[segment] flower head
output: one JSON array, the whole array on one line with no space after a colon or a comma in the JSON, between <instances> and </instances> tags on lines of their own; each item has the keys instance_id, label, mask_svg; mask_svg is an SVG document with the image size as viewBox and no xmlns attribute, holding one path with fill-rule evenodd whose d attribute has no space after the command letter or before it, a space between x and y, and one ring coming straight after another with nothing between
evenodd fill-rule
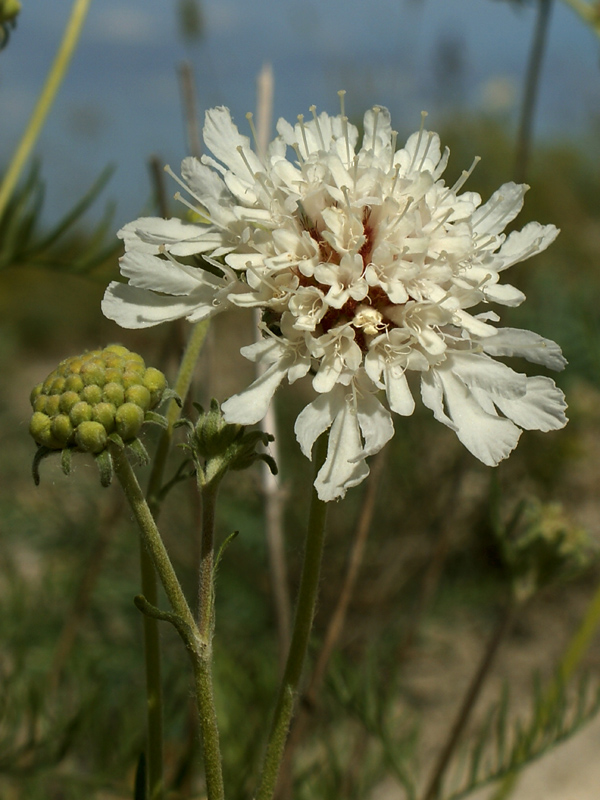
<instances>
[{"instance_id":1,"label":"flower head","mask_svg":"<svg viewBox=\"0 0 600 800\"><path fill-rule=\"evenodd\" d=\"M144 218L129 224L120 232L126 246L120 269L130 284L111 283L103 300L103 313L125 327L140 328L183 317L193 322L233 306L262 308L264 339L242 349L243 356L266 367L260 377L244 391L223 403L226 421L244 425L259 422L284 377L291 383L310 375L316 397L300 414L294 427L302 450L309 458L317 436L331 428L328 456L315 484L322 500L338 498L369 474L364 458L378 451L393 435L391 411L404 416L413 413L414 401L408 378L415 373L420 379L422 400L477 458L491 466L506 458L516 445L522 429L554 430L566 425L564 397L549 378L520 375L494 357L518 356L557 370L566 364L557 344L529 331L495 326L500 317L481 305L518 306L525 298L517 288L499 281L501 271L547 248L559 230L533 222L505 237L502 231L520 211L527 186L505 183L484 205L475 192L460 192L471 171L448 188L441 177L448 159L437 134L421 128L398 150L388 111L378 106L365 113L362 146L358 147L358 131L344 115L313 114L313 119L292 125L282 119L277 124L278 136L264 153L256 153L234 124L227 108L207 111L203 139L213 155L183 160L181 182L194 201L189 204L203 223ZM191 265L187 256L203 256ZM386 406L377 396L384 391Z\"/></svg>"}]
</instances>

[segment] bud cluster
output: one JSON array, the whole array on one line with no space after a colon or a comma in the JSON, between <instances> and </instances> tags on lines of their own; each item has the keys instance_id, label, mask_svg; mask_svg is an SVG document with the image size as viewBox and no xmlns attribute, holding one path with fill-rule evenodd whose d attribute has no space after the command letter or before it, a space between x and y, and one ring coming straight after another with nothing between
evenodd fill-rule
<instances>
[{"instance_id":1,"label":"bud cluster","mask_svg":"<svg viewBox=\"0 0 600 800\"><path fill-rule=\"evenodd\" d=\"M67 447L96 454L105 449L110 434L114 432L126 443L137 437L148 412L159 404L166 386L166 379L159 370L146 367L142 357L119 345L111 345L101 350L94 350L79 356L66 359L41 383L34 388L31 394L31 403L34 411L29 430L37 444L52 450L61 450Z\"/></svg>"}]
</instances>

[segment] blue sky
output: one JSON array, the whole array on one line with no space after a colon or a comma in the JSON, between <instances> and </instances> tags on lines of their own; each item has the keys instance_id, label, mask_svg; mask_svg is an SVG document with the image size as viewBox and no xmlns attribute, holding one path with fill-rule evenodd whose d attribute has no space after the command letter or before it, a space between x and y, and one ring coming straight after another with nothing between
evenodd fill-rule
<instances>
[{"instance_id":1,"label":"blue sky","mask_svg":"<svg viewBox=\"0 0 600 800\"><path fill-rule=\"evenodd\" d=\"M513 125L533 26L533 4L518 10L502 0L351 0L204 0L205 37L192 46L180 40L174 0L94 0L75 59L37 149L48 184L47 219L55 219L81 195L106 163L117 168L104 197L117 200L116 227L140 213L149 194L146 159L151 152L175 167L186 152L177 74L177 65L186 58L194 65L200 110L220 103L230 107L241 128L246 126L244 113L255 106L255 77L264 61L271 61L275 75L275 116L294 118L313 104L335 113L338 107L337 89L346 88L348 112L358 114L375 103L389 106L396 126L404 135L419 125L419 110L428 109L433 128L452 102L438 86L440 47L455 48L464 69L460 101L466 108L504 114ZM600 110L600 43L569 9L556 0L536 125L539 135L576 137L585 132ZM71 6L70 0L25 0L22 16L8 48L0 54L1 164L7 162L29 115L61 37Z\"/></svg>"}]
</instances>

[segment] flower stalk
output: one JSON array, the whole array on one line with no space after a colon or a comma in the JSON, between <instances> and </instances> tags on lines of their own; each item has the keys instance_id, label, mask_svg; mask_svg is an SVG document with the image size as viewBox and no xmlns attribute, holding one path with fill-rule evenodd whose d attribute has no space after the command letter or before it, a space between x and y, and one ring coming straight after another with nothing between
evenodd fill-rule
<instances>
[{"instance_id":1,"label":"flower stalk","mask_svg":"<svg viewBox=\"0 0 600 800\"><path fill-rule=\"evenodd\" d=\"M114 469L138 523L143 543L160 578L174 613L170 614L161 612L144 598L137 598L137 605L147 616L168 621L176 627L186 646L193 664L197 703L201 724L208 800L223 800L224 793L216 716L210 671L211 641L202 636L186 600L148 504L140 488L132 468L123 452L113 446Z\"/></svg>"},{"instance_id":2,"label":"flower stalk","mask_svg":"<svg viewBox=\"0 0 600 800\"><path fill-rule=\"evenodd\" d=\"M295 700L306 654L316 606L324 541L327 504L318 498L317 490L313 486L303 565L291 642L285 670L282 678L263 765L259 788L255 800L271 800L274 794L294 707ZM314 456L315 474L321 469L326 457L328 442L328 435L322 435L317 442Z\"/></svg>"}]
</instances>

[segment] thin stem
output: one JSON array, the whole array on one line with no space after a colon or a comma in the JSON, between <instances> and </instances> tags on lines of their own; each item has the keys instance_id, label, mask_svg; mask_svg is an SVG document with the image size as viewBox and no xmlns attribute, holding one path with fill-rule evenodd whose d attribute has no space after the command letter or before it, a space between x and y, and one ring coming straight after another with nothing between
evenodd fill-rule
<instances>
[{"instance_id":1,"label":"thin stem","mask_svg":"<svg viewBox=\"0 0 600 800\"><path fill-rule=\"evenodd\" d=\"M285 670L282 678L268 742L258 791L255 800L271 800L275 791L278 775L294 707L294 703L306 655L316 605L324 541L327 504L319 499L313 485L305 550L291 643ZM314 457L316 474L324 462L327 450L328 436L323 434L316 444Z\"/></svg>"},{"instance_id":2,"label":"thin stem","mask_svg":"<svg viewBox=\"0 0 600 800\"><path fill-rule=\"evenodd\" d=\"M539 87L542 63L548 32L551 7L552 0L538 0L538 12L532 46L530 54L526 77L524 94L516 146L515 167L515 180L521 183L525 181L531 143L533 119Z\"/></svg>"},{"instance_id":3,"label":"thin stem","mask_svg":"<svg viewBox=\"0 0 600 800\"><path fill-rule=\"evenodd\" d=\"M59 88L64 78L75 48L80 37L83 24L90 5L90 0L75 0L60 46L43 88L25 131L12 158L8 169L0 187L0 218L3 213L15 187L24 166L39 136Z\"/></svg>"},{"instance_id":4,"label":"thin stem","mask_svg":"<svg viewBox=\"0 0 600 800\"><path fill-rule=\"evenodd\" d=\"M214 571L214 531L217 488L212 485L202 487L198 485L202 498L202 526L198 599L198 626L202 637L207 641L211 639L213 623Z\"/></svg>"},{"instance_id":5,"label":"thin stem","mask_svg":"<svg viewBox=\"0 0 600 800\"><path fill-rule=\"evenodd\" d=\"M182 590L148 504L140 488L132 468L123 452L113 447L112 452L115 471L138 523L143 543L160 578L172 608L185 628L185 634L179 629L190 654L194 669L197 702L201 725L208 800L223 800L224 795L216 718L210 673L211 647L210 639L204 639L201 635Z\"/></svg>"},{"instance_id":6,"label":"thin stem","mask_svg":"<svg viewBox=\"0 0 600 800\"><path fill-rule=\"evenodd\" d=\"M293 723L285 750L282 768L282 777L276 796L291 796L291 768L293 752L303 738L311 713L316 707L320 690L332 655L343 631L348 609L354 590L362 562L375 507L375 503L381 475L387 458L387 450L383 450L374 458L355 533L346 573L336 606L328 624L325 637L296 718Z\"/></svg>"},{"instance_id":7,"label":"thin stem","mask_svg":"<svg viewBox=\"0 0 600 800\"><path fill-rule=\"evenodd\" d=\"M518 604L511 600L507 605L502 614L484 652L483 656L468 688L444 746L436 763L426 790L423 796L423 800L433 800L439 796L442 778L479 697L482 688L489 673L500 645L509 631L515 616L515 612L519 608Z\"/></svg>"},{"instance_id":8,"label":"thin stem","mask_svg":"<svg viewBox=\"0 0 600 800\"><path fill-rule=\"evenodd\" d=\"M147 762L149 794L150 800L162 800L164 795L163 760L163 723L160 639L157 619L144 614L143 619L143 630L146 682L148 745ZM180 406L171 399L167 412L168 427L162 432L153 463L146 494L151 514L156 521L160 510L159 495L173 434L174 425L181 413ZM202 321L194 327L181 363L174 389L183 402L189 390L194 370L208 327L208 322ZM158 601L157 580L151 556L142 542L140 549L141 592L149 603L156 606Z\"/></svg>"}]
</instances>

